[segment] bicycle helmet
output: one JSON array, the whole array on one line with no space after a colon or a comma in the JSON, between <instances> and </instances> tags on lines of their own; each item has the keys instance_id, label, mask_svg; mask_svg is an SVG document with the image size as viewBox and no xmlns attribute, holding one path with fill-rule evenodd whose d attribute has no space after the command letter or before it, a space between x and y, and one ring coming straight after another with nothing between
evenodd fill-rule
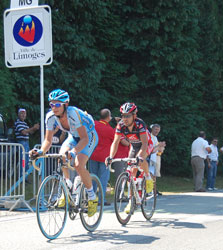
<instances>
[{"instance_id":1,"label":"bicycle helmet","mask_svg":"<svg viewBox=\"0 0 223 250\"><path fill-rule=\"evenodd\" d=\"M69 101L69 94L65 91L60 89L56 89L54 90L51 92L50 92L48 100L49 102L54 100L56 101L60 101L64 103L68 103Z\"/></svg>"},{"instance_id":2,"label":"bicycle helmet","mask_svg":"<svg viewBox=\"0 0 223 250\"><path fill-rule=\"evenodd\" d=\"M120 112L123 114L133 113L134 115L137 111L137 107L134 103L130 103L128 102L124 104L120 107Z\"/></svg>"}]
</instances>

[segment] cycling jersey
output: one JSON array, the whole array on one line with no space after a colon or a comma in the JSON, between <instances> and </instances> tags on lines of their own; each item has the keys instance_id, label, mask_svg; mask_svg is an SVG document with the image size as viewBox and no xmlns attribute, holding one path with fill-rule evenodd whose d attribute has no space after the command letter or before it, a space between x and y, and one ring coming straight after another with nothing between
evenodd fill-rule
<instances>
[{"instance_id":1,"label":"cycling jersey","mask_svg":"<svg viewBox=\"0 0 223 250\"><path fill-rule=\"evenodd\" d=\"M116 134L121 135L123 134L127 140L131 143L132 147L138 150L139 149L141 148L142 144L141 140L140 139L140 135L145 134L147 135L148 141L148 145L147 154L149 154L152 152L153 146L153 145L150 134L148 130L146 125L142 119L138 118L136 118L134 122L134 125L132 131L130 132L127 126L125 126L123 121L121 120L118 124L116 128Z\"/></svg>"},{"instance_id":2,"label":"cycling jersey","mask_svg":"<svg viewBox=\"0 0 223 250\"><path fill-rule=\"evenodd\" d=\"M69 131L62 127L58 117L54 115L53 111L51 111L47 113L45 122L46 124L46 129L49 130L54 130L55 127L59 126L59 128L63 131L67 132L70 134L75 138L79 138L79 135L76 129L84 125L88 134L93 130L94 130L95 124L94 126L94 121L91 115L86 112L85 112L78 108L73 106L68 106L67 109L67 116L68 122L70 129Z\"/></svg>"}]
</instances>

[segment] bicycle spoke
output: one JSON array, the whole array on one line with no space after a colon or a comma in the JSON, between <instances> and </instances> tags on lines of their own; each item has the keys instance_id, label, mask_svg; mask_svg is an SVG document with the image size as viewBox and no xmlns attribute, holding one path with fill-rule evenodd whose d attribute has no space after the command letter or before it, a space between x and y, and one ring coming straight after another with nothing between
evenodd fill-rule
<instances>
[{"instance_id":1,"label":"bicycle spoke","mask_svg":"<svg viewBox=\"0 0 223 250\"><path fill-rule=\"evenodd\" d=\"M142 212L144 216L147 220L150 220L152 217L155 211L156 205L156 187L155 183L154 186L153 191L147 194L146 192L146 188L145 179L143 181L143 186L142 184L143 190L143 197L141 207Z\"/></svg>"},{"instance_id":2,"label":"bicycle spoke","mask_svg":"<svg viewBox=\"0 0 223 250\"><path fill-rule=\"evenodd\" d=\"M58 201L61 196L61 194L65 194L66 190L64 185L61 181L61 185L55 185L56 182L58 182L58 177L54 175L46 177L40 187L37 198L37 218L38 224L43 235L49 239L54 239L58 237L63 230L66 222L67 216L67 210L68 204L67 197L68 196L64 195L65 199L65 206L61 207L58 206ZM58 196L59 188L60 187L60 193Z\"/></svg>"},{"instance_id":3,"label":"bicycle spoke","mask_svg":"<svg viewBox=\"0 0 223 250\"><path fill-rule=\"evenodd\" d=\"M86 230L93 232L99 225L102 217L104 204L104 200L102 188L101 183L97 176L91 174L92 182L94 189L95 192L97 197L100 198L100 204L98 204L96 213L93 216L89 217L88 214L88 197L86 189L84 185L83 184L81 188L80 199L80 204L81 210L80 215L81 221Z\"/></svg>"},{"instance_id":4,"label":"bicycle spoke","mask_svg":"<svg viewBox=\"0 0 223 250\"><path fill-rule=\"evenodd\" d=\"M130 184L128 179L128 175L126 173L122 173L118 178L115 187L115 201L114 199L115 210L116 216L119 222L123 225L127 224L129 222L131 215L133 207L133 198L129 198L131 197L131 194L133 194L131 185Z\"/></svg>"}]
</instances>

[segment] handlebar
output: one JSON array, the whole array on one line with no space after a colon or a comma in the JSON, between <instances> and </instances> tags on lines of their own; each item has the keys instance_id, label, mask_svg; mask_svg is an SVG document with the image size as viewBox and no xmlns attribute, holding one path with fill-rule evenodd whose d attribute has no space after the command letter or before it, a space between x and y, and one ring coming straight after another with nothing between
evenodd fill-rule
<instances>
[{"instance_id":1,"label":"handlebar","mask_svg":"<svg viewBox=\"0 0 223 250\"><path fill-rule=\"evenodd\" d=\"M64 160L62 161L66 163L63 163L63 166L68 168L72 170L74 170L74 169L71 165L70 163L71 161L67 159L66 155L64 154L59 154L53 153L55 154L45 154L40 156L33 160L32 159L32 164L34 168L38 171L40 171L40 168L36 165L36 161L39 159L44 158L52 158Z\"/></svg>"},{"instance_id":2,"label":"handlebar","mask_svg":"<svg viewBox=\"0 0 223 250\"><path fill-rule=\"evenodd\" d=\"M128 166L136 167L139 168L137 165L137 159L135 158L115 158L117 159L112 159L112 160L111 164L108 165L108 167L110 171L110 172L114 172L114 169L111 168L111 166L113 163L118 162L126 162Z\"/></svg>"}]
</instances>

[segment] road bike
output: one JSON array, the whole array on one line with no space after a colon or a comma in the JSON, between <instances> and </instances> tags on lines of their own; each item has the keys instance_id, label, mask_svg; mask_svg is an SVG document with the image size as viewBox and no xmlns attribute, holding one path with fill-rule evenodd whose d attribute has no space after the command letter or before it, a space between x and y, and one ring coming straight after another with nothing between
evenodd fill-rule
<instances>
[{"instance_id":1,"label":"road bike","mask_svg":"<svg viewBox=\"0 0 223 250\"><path fill-rule=\"evenodd\" d=\"M151 219L155 211L156 205L156 186L154 181L153 189L150 193L146 193L146 181L144 173L137 164L136 158L118 158L112 160L110 167L110 171L115 171L111 168L113 163L119 161L125 162L127 165L125 172L121 173L118 178L115 185L114 202L115 211L117 219L122 225L126 225L129 221L135 210L139 207L141 207L141 210L144 216L147 220ZM126 214L125 208L129 201L131 204L130 212ZM132 173L133 167L138 169L137 173L137 177L134 177Z\"/></svg>"},{"instance_id":2,"label":"road bike","mask_svg":"<svg viewBox=\"0 0 223 250\"><path fill-rule=\"evenodd\" d=\"M98 177L92 174L91 175L92 183L97 197L100 197L101 201L97 208L97 212L93 216L89 217L88 214L88 196L86 188L82 181L80 181L80 187L78 191L74 197L71 191L68 187L64 178L63 177L62 168L68 168L74 170L74 168L70 166L70 161L67 160L65 155L57 154L45 154L45 155L38 157L31 162L36 170L41 171L41 168L37 166L36 161L42 158L47 158L56 159L58 162L57 169L50 175L45 178L41 184L39 188L36 203L36 212L38 224L41 231L44 236L49 239L54 239L58 237L62 232L65 226L68 214L71 220L74 220L79 212L82 224L86 230L92 232L99 226L102 216L103 212L104 200L102 186L100 181ZM64 200L63 204L61 204L61 200Z\"/></svg>"}]
</instances>

